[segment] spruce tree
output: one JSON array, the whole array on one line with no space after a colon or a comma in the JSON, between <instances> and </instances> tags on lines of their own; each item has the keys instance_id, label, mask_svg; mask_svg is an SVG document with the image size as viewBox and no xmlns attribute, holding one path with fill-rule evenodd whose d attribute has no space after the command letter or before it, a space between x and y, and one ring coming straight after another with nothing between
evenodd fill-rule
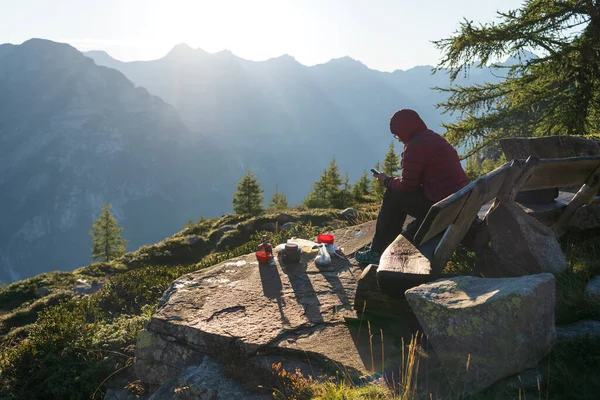
<instances>
[{"instance_id":1,"label":"spruce tree","mask_svg":"<svg viewBox=\"0 0 600 400\"><path fill-rule=\"evenodd\" d=\"M239 214L260 215L264 210L262 204L264 200L263 195L263 191L260 186L260 185L252 173L248 170L243 178L237 183L237 191L234 193L232 202L235 213Z\"/></svg>"},{"instance_id":2,"label":"spruce tree","mask_svg":"<svg viewBox=\"0 0 600 400\"><path fill-rule=\"evenodd\" d=\"M377 198L382 198L384 193L385 189L379 182L377 178L378 177L373 177L373 192ZM381 172L383 172L382 167L380 162L375 163L375 169L376 169Z\"/></svg>"},{"instance_id":3,"label":"spruce tree","mask_svg":"<svg viewBox=\"0 0 600 400\"><path fill-rule=\"evenodd\" d=\"M339 192L338 196L337 208L344 208L348 207L351 203L352 197L352 186L350 183L350 179L348 173L346 172L342 181L342 186Z\"/></svg>"},{"instance_id":4,"label":"spruce tree","mask_svg":"<svg viewBox=\"0 0 600 400\"><path fill-rule=\"evenodd\" d=\"M278 185L276 185L275 190L268 206L268 209L274 211L284 210L288 208L288 204L286 195L284 193L280 193L278 190Z\"/></svg>"},{"instance_id":5,"label":"spruce tree","mask_svg":"<svg viewBox=\"0 0 600 400\"><path fill-rule=\"evenodd\" d=\"M368 176L367 171L364 171L357 182L354 185L352 191L352 196L356 199L360 199L367 195L371 193L371 182Z\"/></svg>"},{"instance_id":6,"label":"spruce tree","mask_svg":"<svg viewBox=\"0 0 600 400\"><path fill-rule=\"evenodd\" d=\"M519 9L498 13L497 21L489 23L477 23L467 20L461 23L457 32L449 38L433 42L445 54L436 69L450 72L451 87L438 89L449 95L447 100L438 105L447 113L458 112L459 117L456 122L444 125L447 130L445 137L453 144L468 146L467 156L503 137L558 135L570 134L579 135L597 134L600 130L600 3L596 0L525 0ZM461 86L455 82L474 68L491 67L493 74L501 78L498 82ZM510 63L502 65L496 61L512 56ZM538 53L538 57L532 57L530 52Z\"/></svg>"},{"instance_id":7,"label":"spruce tree","mask_svg":"<svg viewBox=\"0 0 600 400\"><path fill-rule=\"evenodd\" d=\"M303 202L306 207L311 208L344 208L348 204L350 196L349 183L341 178L336 161L334 157L330 163L329 167L322 172L319 181L315 182L312 190Z\"/></svg>"},{"instance_id":8,"label":"spruce tree","mask_svg":"<svg viewBox=\"0 0 600 400\"><path fill-rule=\"evenodd\" d=\"M393 140L389 147L389 149L385 157L383 165L383 172L389 176L394 176L400 169L400 160L398 156L395 151Z\"/></svg>"},{"instance_id":9,"label":"spruce tree","mask_svg":"<svg viewBox=\"0 0 600 400\"><path fill-rule=\"evenodd\" d=\"M124 255L126 246L126 241L122 239L121 235L123 228L118 226L116 221L110 211L111 205L106 203L103 207L98 218L94 221L92 230L89 232L93 239L92 254L92 260L100 260L107 262Z\"/></svg>"}]
</instances>

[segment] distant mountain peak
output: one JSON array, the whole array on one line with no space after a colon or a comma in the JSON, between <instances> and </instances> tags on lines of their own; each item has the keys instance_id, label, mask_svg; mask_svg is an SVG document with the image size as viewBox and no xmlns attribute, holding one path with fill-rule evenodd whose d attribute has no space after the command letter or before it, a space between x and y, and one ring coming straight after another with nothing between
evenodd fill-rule
<instances>
[{"instance_id":1,"label":"distant mountain peak","mask_svg":"<svg viewBox=\"0 0 600 400\"><path fill-rule=\"evenodd\" d=\"M27 40L22 43L22 46L26 46L39 45L46 44L46 45L50 44L55 45L61 45L64 43L60 43L52 41L47 39L39 38L32 38L28 40Z\"/></svg>"},{"instance_id":2,"label":"distant mountain peak","mask_svg":"<svg viewBox=\"0 0 600 400\"><path fill-rule=\"evenodd\" d=\"M110 57L112 58L109 53L103 50L91 50L83 52L84 54L88 54L96 56Z\"/></svg>"},{"instance_id":3,"label":"distant mountain peak","mask_svg":"<svg viewBox=\"0 0 600 400\"><path fill-rule=\"evenodd\" d=\"M88 51L82 52L84 55L95 60L97 64L100 59L103 63L114 62L118 62L118 60L114 59L110 54L105 51L101 50L90 50L92 51Z\"/></svg>"},{"instance_id":4,"label":"distant mountain peak","mask_svg":"<svg viewBox=\"0 0 600 400\"><path fill-rule=\"evenodd\" d=\"M343 57L331 59L330 62L349 63L364 65L363 63L349 56L343 56Z\"/></svg>"},{"instance_id":5,"label":"distant mountain peak","mask_svg":"<svg viewBox=\"0 0 600 400\"><path fill-rule=\"evenodd\" d=\"M166 57L175 57L188 56L194 53L194 49L188 45L184 43L181 43L176 45L167 53Z\"/></svg>"},{"instance_id":6,"label":"distant mountain peak","mask_svg":"<svg viewBox=\"0 0 600 400\"><path fill-rule=\"evenodd\" d=\"M212 54L218 56L231 57L229 56L237 57L233 52L227 49L224 49L218 52Z\"/></svg>"},{"instance_id":7,"label":"distant mountain peak","mask_svg":"<svg viewBox=\"0 0 600 400\"><path fill-rule=\"evenodd\" d=\"M56 42L44 39L33 38L24 42L20 45L14 46L13 50L20 54L25 55L28 57L26 62L40 67L41 63L52 63L56 68L68 65L74 65L77 63L93 63L90 59L83 56L81 52L69 44Z\"/></svg>"},{"instance_id":8,"label":"distant mountain peak","mask_svg":"<svg viewBox=\"0 0 600 400\"><path fill-rule=\"evenodd\" d=\"M265 62L272 63L279 65L287 66L290 65L302 65L292 56L287 54L283 54L283 55L266 60Z\"/></svg>"},{"instance_id":9,"label":"distant mountain peak","mask_svg":"<svg viewBox=\"0 0 600 400\"><path fill-rule=\"evenodd\" d=\"M187 52L194 52L195 48L194 50L192 47L185 43L178 43L180 44L175 45L171 51L172 52L184 53Z\"/></svg>"},{"instance_id":10,"label":"distant mountain peak","mask_svg":"<svg viewBox=\"0 0 600 400\"><path fill-rule=\"evenodd\" d=\"M195 49L185 43L181 43L174 46L171 50L164 58L189 58L200 55L204 55L209 54L203 50L199 48Z\"/></svg>"},{"instance_id":11,"label":"distant mountain peak","mask_svg":"<svg viewBox=\"0 0 600 400\"><path fill-rule=\"evenodd\" d=\"M348 69L361 70L368 70L369 68L364 64L360 61L348 56L338 58L332 59L326 63L318 65L319 66L327 68L331 67Z\"/></svg>"},{"instance_id":12,"label":"distant mountain peak","mask_svg":"<svg viewBox=\"0 0 600 400\"><path fill-rule=\"evenodd\" d=\"M273 58L273 60L294 61L295 63L297 60L292 56L288 54L283 54L283 55Z\"/></svg>"},{"instance_id":13,"label":"distant mountain peak","mask_svg":"<svg viewBox=\"0 0 600 400\"><path fill-rule=\"evenodd\" d=\"M19 47L23 49L34 50L40 50L57 49L79 55L80 52L72 46L66 43L62 43L40 38L32 38L22 43Z\"/></svg>"}]
</instances>

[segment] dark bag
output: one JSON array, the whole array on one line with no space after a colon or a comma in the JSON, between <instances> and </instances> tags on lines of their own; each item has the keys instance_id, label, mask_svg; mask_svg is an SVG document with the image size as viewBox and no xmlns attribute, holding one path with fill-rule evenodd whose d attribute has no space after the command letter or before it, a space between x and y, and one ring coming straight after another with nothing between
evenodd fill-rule
<instances>
[{"instance_id":1,"label":"dark bag","mask_svg":"<svg viewBox=\"0 0 600 400\"><path fill-rule=\"evenodd\" d=\"M536 190L522 191L518 193L515 199L516 202L528 204L545 204L552 203L558 197L559 193L558 188L551 188L549 189L542 189Z\"/></svg>"}]
</instances>

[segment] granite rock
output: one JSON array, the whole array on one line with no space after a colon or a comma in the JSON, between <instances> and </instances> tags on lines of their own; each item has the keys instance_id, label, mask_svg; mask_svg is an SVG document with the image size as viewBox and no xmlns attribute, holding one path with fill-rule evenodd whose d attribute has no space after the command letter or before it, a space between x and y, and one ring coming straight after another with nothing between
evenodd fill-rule
<instances>
[{"instance_id":1,"label":"granite rock","mask_svg":"<svg viewBox=\"0 0 600 400\"><path fill-rule=\"evenodd\" d=\"M443 279L408 290L405 294L437 355L452 382L457 382L470 393L479 391L502 379L521 372L536 365L551 349L556 337L554 313L555 299L555 277L546 273L515 278L480 278L464 276L450 279Z\"/></svg>"},{"instance_id":2,"label":"granite rock","mask_svg":"<svg viewBox=\"0 0 600 400\"><path fill-rule=\"evenodd\" d=\"M566 259L552 230L527 214L515 203L506 203L502 202L488 214L487 219L488 229L491 241L491 249L499 261L499 269L495 272L500 276L518 276L548 272L555 274L565 271L567 267Z\"/></svg>"},{"instance_id":3,"label":"granite rock","mask_svg":"<svg viewBox=\"0 0 600 400\"><path fill-rule=\"evenodd\" d=\"M330 266L317 267L307 252L299 263L281 264L276 260L270 265L258 265L253 254L236 258L207 269L185 275L173 282L161 299L158 312L154 314L137 344L135 370L138 378L147 383L160 384L177 377L185 367L198 364L204 355L218 353L220 348L234 348L246 357L278 356L287 359L302 359L313 364L338 368L354 376L365 376L371 368L371 352L367 327L350 323L359 319L353 308L357 282L362 272L360 266L346 258L333 257ZM336 243L343 247L348 255L365 246L374 235L375 221L334 232ZM395 340L385 341L387 359L401 352ZM395 333L388 336L399 336Z\"/></svg>"}]
</instances>

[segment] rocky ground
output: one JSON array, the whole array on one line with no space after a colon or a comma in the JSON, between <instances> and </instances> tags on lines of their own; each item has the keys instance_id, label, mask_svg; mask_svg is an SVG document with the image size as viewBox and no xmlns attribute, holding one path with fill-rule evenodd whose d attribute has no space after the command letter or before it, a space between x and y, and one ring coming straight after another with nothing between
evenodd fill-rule
<instances>
[{"instance_id":1,"label":"rocky ground","mask_svg":"<svg viewBox=\"0 0 600 400\"><path fill-rule=\"evenodd\" d=\"M158 312L154 314L137 344L135 370L140 379L151 384L165 398L172 398L177 388L194 386L193 382L203 382L201 387L210 387L214 396L233 390L220 373L217 380L203 379L202 374L211 376L233 359L247 359L255 366L267 368L280 362L289 371L300 370L304 376L343 376L355 383L372 381L382 376L388 383L398 381L409 372L419 375L416 396L468 395L487 388L489 393L511 396L528 390L539 393L548 354L556 341L598 334L597 322L589 321L555 329L555 277L549 273L513 278L448 277L407 292L408 302L377 294L378 305L367 310L355 310L357 288L368 273L351 258L335 259L330 266L319 268L307 254L299 263L285 264L277 260L272 265L259 265L252 254L228 260L207 270L190 273L173 282L162 298ZM374 232L373 222L335 231L336 242L347 256L369 243ZM407 372L407 354L411 337L426 332L427 340L421 334L418 349L419 363ZM593 279L587 286L591 296L597 282Z\"/></svg>"}]
</instances>

